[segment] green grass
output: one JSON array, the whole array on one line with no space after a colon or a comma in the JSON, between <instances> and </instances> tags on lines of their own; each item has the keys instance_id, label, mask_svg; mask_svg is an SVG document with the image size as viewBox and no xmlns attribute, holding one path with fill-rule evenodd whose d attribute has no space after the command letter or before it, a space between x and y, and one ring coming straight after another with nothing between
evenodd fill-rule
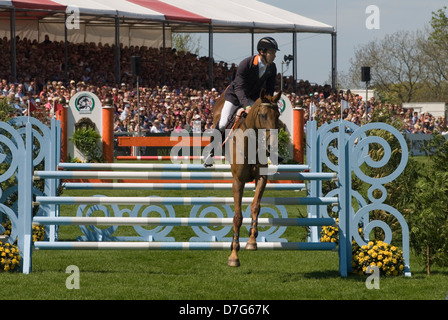
<instances>
[{"instance_id":1,"label":"green grass","mask_svg":"<svg viewBox=\"0 0 448 320\"><path fill-rule=\"evenodd\" d=\"M370 290L365 287L366 276L351 275L347 278L340 278L337 270L338 266L337 254L330 252L241 252L240 257L242 264L239 268L226 267L227 251L205 252L99 251L72 252L63 251L43 251L33 254L33 271L30 275L16 274L0 274L1 284L0 291L3 299L71 299L166 300L253 300L342 299L354 300L399 299L445 299L448 291L448 283L447 270L435 270L429 278L421 271L421 266L414 264L413 274L412 278L398 277L381 277L379 290ZM65 268L70 265L77 265L80 270L80 290L68 290L65 285L68 275Z\"/></svg>"},{"instance_id":2,"label":"green grass","mask_svg":"<svg viewBox=\"0 0 448 320\"><path fill-rule=\"evenodd\" d=\"M33 270L31 274L9 273L0 273L0 299L28 300L45 299L69 300L248 300L388 300L446 299L448 291L448 268L434 267L430 276L426 276L424 268L415 257L411 254L411 267L412 277L380 277L380 290L368 290L365 284L367 276L350 275L346 278L340 278L338 270L338 252L304 251L240 251L241 267L232 269L225 264L230 251L117 251L41 251L33 252ZM74 264L80 269L80 289L67 290L66 285L67 276L66 268ZM60 226L60 240L73 240L82 233L77 226ZM289 227L284 236L290 241L304 241L307 230L299 227L293 228ZM189 227L175 227L169 236L175 236L177 241L186 241L194 234ZM65 191L64 195L118 194L111 191ZM161 195L165 192L121 191L120 196ZM306 216L306 207L293 208L287 207L289 217ZM267 191L265 196L303 196L296 192L279 192ZM62 215L76 215L76 206L61 206ZM207 192L207 196L230 196L227 192ZM189 216L189 207L177 211L179 216ZM133 228L124 228L120 235L134 233ZM201 192L188 192L192 196L204 196ZM170 196L183 195L179 192L170 192ZM242 230L242 236L247 236L247 231ZM254 193L247 191L246 197Z\"/></svg>"}]
</instances>

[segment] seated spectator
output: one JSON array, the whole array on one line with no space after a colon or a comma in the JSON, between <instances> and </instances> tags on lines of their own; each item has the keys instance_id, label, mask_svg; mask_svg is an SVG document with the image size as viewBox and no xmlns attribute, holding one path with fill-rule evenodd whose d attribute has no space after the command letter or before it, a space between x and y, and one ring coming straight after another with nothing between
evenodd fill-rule
<instances>
[{"instance_id":1,"label":"seated spectator","mask_svg":"<svg viewBox=\"0 0 448 320\"><path fill-rule=\"evenodd\" d=\"M157 118L155 121L154 119L153 126L151 128L150 132L153 133L161 133L164 131L161 128L161 124L159 120Z\"/></svg>"}]
</instances>

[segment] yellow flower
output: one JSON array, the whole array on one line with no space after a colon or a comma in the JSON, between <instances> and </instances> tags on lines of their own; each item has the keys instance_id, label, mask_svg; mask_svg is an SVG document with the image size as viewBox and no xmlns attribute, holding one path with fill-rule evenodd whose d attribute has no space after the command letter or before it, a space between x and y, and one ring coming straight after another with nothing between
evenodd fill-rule
<instances>
[{"instance_id":1,"label":"yellow flower","mask_svg":"<svg viewBox=\"0 0 448 320\"><path fill-rule=\"evenodd\" d=\"M368 247L371 247L375 244L371 241L368 242Z\"/></svg>"}]
</instances>

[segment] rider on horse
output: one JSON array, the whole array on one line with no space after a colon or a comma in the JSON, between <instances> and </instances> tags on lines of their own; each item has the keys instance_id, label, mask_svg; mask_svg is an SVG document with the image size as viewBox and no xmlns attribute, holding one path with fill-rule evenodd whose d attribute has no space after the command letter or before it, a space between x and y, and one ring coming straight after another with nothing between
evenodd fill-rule
<instances>
[{"instance_id":1,"label":"rider on horse","mask_svg":"<svg viewBox=\"0 0 448 320\"><path fill-rule=\"evenodd\" d=\"M239 65L234 79L225 91L225 102L221 112L221 117L215 128L221 132L222 137L224 137L224 133L228 123L229 119L239 107L244 107L247 114L254 102L259 96L263 87L268 95L273 95L275 88L277 69L274 60L276 56L276 52L279 51L277 42L271 37L265 37L260 39L257 45L258 55L249 57L243 60ZM213 166L214 148L213 147L204 162L204 166Z\"/></svg>"}]
</instances>

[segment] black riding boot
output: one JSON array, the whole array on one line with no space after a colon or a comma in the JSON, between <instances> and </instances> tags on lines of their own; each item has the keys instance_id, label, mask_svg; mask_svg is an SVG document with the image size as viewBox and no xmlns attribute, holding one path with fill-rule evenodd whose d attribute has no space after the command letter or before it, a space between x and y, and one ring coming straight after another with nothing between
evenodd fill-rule
<instances>
[{"instance_id":1,"label":"black riding boot","mask_svg":"<svg viewBox=\"0 0 448 320\"><path fill-rule=\"evenodd\" d=\"M212 145L213 145L214 141L213 140L210 144L212 147L209 153L204 160L204 164L203 162L204 167L209 167L213 166L214 161L215 151L216 145L214 148ZM221 143L225 142L224 141L225 135L225 130L220 130L217 124L214 129L218 130L221 134ZM214 138L212 139L214 140Z\"/></svg>"}]
</instances>

